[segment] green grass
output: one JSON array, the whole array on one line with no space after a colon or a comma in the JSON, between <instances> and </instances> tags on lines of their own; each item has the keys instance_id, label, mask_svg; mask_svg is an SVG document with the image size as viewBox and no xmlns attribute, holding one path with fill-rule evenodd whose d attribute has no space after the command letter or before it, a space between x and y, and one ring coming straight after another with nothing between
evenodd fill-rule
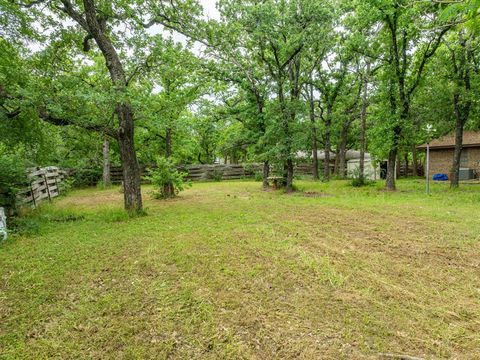
<instances>
[{"instance_id":1,"label":"green grass","mask_svg":"<svg viewBox=\"0 0 480 360\"><path fill-rule=\"evenodd\" d=\"M0 358L5 359L113 359L229 359L236 358L259 359L319 358L334 359L377 359L380 353L408 354L429 359L449 358L480 359L480 185L465 185L452 192L446 184L433 184L431 196L425 196L423 180L399 181L397 193L385 192L381 183L362 188L353 188L343 181L317 183L301 180L297 184L302 191L291 195L260 191L260 183L245 181L195 184L176 199L165 201L152 199L144 188L146 216L129 218L122 209L122 196L117 189L89 189L76 191L22 219L30 233L12 237L0 245Z\"/></svg>"}]
</instances>

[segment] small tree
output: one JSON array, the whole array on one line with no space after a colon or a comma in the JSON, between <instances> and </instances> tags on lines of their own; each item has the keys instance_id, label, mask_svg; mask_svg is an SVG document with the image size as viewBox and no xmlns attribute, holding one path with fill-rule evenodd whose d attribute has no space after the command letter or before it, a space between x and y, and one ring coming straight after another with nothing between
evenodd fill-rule
<instances>
[{"instance_id":1,"label":"small tree","mask_svg":"<svg viewBox=\"0 0 480 360\"><path fill-rule=\"evenodd\" d=\"M178 171L172 161L164 157L157 157L156 162L157 167L153 169L149 169L149 175L145 178L152 183L155 189L154 198L161 199L171 198L177 196L179 192L184 190L190 184L184 180L188 173Z\"/></svg>"}]
</instances>

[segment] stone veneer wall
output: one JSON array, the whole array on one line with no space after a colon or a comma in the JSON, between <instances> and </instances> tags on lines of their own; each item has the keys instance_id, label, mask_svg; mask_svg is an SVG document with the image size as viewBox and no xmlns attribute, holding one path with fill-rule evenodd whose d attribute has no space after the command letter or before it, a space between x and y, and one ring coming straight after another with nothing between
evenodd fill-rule
<instances>
[{"instance_id":1,"label":"stone veneer wall","mask_svg":"<svg viewBox=\"0 0 480 360\"><path fill-rule=\"evenodd\" d=\"M454 149L430 149L430 176L437 173L443 173L448 175L451 171L452 163L453 159ZM480 173L480 147L475 148L464 148L463 151L466 154L461 156L466 157L467 161L466 165L462 164L461 167L465 167L475 169L479 175Z\"/></svg>"}]
</instances>

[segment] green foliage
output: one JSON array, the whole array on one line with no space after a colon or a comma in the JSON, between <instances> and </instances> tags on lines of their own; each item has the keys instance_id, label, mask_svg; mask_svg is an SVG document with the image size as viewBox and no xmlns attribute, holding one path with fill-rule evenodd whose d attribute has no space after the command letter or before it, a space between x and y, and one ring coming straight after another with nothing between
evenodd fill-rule
<instances>
[{"instance_id":1,"label":"green foliage","mask_svg":"<svg viewBox=\"0 0 480 360\"><path fill-rule=\"evenodd\" d=\"M102 174L102 169L99 167L79 167L81 168L74 169L72 178L73 180L73 186L78 187L94 186L100 181Z\"/></svg>"},{"instance_id":2,"label":"green foliage","mask_svg":"<svg viewBox=\"0 0 480 360\"><path fill-rule=\"evenodd\" d=\"M59 182L58 184L60 196L61 195L63 196L69 193L73 188L75 184L75 179L68 177Z\"/></svg>"},{"instance_id":3,"label":"green foliage","mask_svg":"<svg viewBox=\"0 0 480 360\"><path fill-rule=\"evenodd\" d=\"M255 181L259 182L263 181L263 173L259 171L256 171L254 175L254 177Z\"/></svg>"},{"instance_id":4,"label":"green foliage","mask_svg":"<svg viewBox=\"0 0 480 360\"><path fill-rule=\"evenodd\" d=\"M362 178L361 174L360 169L361 168L357 167L350 171L349 171L348 175L350 179L350 185L354 187L360 187L369 185L373 184L373 181L369 180L364 176L368 175L364 173L364 175Z\"/></svg>"},{"instance_id":5,"label":"green foliage","mask_svg":"<svg viewBox=\"0 0 480 360\"><path fill-rule=\"evenodd\" d=\"M30 236L38 234L40 230L40 226L43 219L39 218L39 217L32 214L24 214L21 216L16 216L11 219L8 225L10 233L14 235L19 235Z\"/></svg>"},{"instance_id":6,"label":"green foliage","mask_svg":"<svg viewBox=\"0 0 480 360\"><path fill-rule=\"evenodd\" d=\"M185 178L187 173L178 171L172 161L164 157L157 157L156 162L156 167L154 168L148 169L148 176L146 176L146 180L150 181L153 185L155 189L153 193L154 197L158 199L164 199L176 196L187 187L190 186L190 182L185 182Z\"/></svg>"},{"instance_id":7,"label":"green foliage","mask_svg":"<svg viewBox=\"0 0 480 360\"><path fill-rule=\"evenodd\" d=\"M26 173L26 164L22 157L16 154L8 153L3 145L1 143L0 146L0 206L11 209L15 208L17 202L16 198L19 191L26 188L28 185L28 179Z\"/></svg>"},{"instance_id":8,"label":"green foliage","mask_svg":"<svg viewBox=\"0 0 480 360\"><path fill-rule=\"evenodd\" d=\"M245 173L252 174L256 182L257 181L262 181L263 179L263 173L261 168L259 171L258 167L251 163L247 163L243 165ZM247 178L250 175L246 175Z\"/></svg>"},{"instance_id":9,"label":"green foliage","mask_svg":"<svg viewBox=\"0 0 480 360\"><path fill-rule=\"evenodd\" d=\"M222 181L223 177L223 171L219 169L215 168L214 167L213 171L208 173L208 178L211 180L218 182Z\"/></svg>"},{"instance_id":10,"label":"green foliage","mask_svg":"<svg viewBox=\"0 0 480 360\"><path fill-rule=\"evenodd\" d=\"M96 187L101 190L109 189L113 187L114 187L114 185L110 183L111 184L106 184L102 181L104 180L101 180L97 182Z\"/></svg>"}]
</instances>

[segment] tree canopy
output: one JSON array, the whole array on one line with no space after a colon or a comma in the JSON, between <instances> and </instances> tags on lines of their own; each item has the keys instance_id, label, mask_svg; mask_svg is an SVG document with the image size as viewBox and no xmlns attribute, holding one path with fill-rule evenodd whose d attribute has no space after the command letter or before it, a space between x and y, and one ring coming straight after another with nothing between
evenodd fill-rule
<instances>
[{"instance_id":1,"label":"tree canopy","mask_svg":"<svg viewBox=\"0 0 480 360\"><path fill-rule=\"evenodd\" d=\"M397 164L404 161L412 167L415 176L423 159L415 148L432 136L425 126L432 125L438 136L456 130L458 144L452 167L458 174L451 184L457 186L462 130L478 128L478 1L345 0L281 0L249 1L217 0L215 16L207 18L201 3L195 0L154 1L44 0L2 1L0 5L0 147L3 157L21 157L28 165L57 165L76 169L99 168L107 164L122 165L125 208L130 211L142 212L140 187L141 165L155 164L161 156L176 165L199 163L229 162L262 163L264 187L272 171L285 178L287 191L292 191L296 163L312 161L314 178L345 177L345 155L348 149L361 150L362 163L367 150L378 161L388 160L386 188L394 191ZM331 153L336 155L335 165L331 166Z\"/></svg>"}]
</instances>

